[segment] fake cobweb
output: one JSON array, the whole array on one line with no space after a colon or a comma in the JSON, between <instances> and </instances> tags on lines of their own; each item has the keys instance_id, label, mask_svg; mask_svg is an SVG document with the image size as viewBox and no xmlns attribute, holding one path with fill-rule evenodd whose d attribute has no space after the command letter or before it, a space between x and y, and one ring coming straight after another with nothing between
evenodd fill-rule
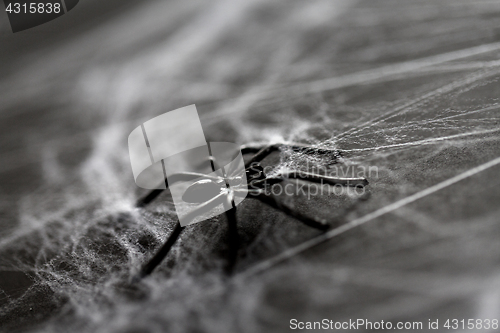
<instances>
[{"instance_id":1,"label":"fake cobweb","mask_svg":"<svg viewBox=\"0 0 500 333\"><path fill-rule=\"evenodd\" d=\"M164 195L144 210L133 207L140 194L131 177L126 138L131 129L146 119L196 99L208 140L213 141L276 143L299 142L340 152L339 156L295 152L286 148L264 161L273 175L283 169L302 170L326 166L340 176L363 172L370 184L363 195L326 193L310 197L299 192L293 197L281 196L284 203L304 213L328 218L334 229L496 158L499 152L498 79L500 72L496 58L500 46L493 44L445 49L439 36L413 36L411 31L393 32L401 35L384 40L383 27L401 25L400 18L387 18L383 9L391 2L380 2L379 7L364 9L363 4L317 2L281 8L258 2L232 5L222 2L204 14L190 5L176 5L184 17L196 16L176 36L137 55L115 61L103 56L91 70L74 72L71 114L91 129L88 138L89 151L75 167L67 168L52 154L45 154L46 184L20 201L18 228L1 240L2 269L25 272L33 282L21 296L9 299L0 312L10 327L33 327L46 332L69 331L128 332L145 331L189 332L193 331L222 332L286 331L292 318L307 320L365 318L392 320L442 317L451 312L455 317L488 318L500 314L498 273L493 264L499 260L495 201L499 196L494 170L414 204L402 208L303 253L292 250L321 234L259 203L246 200L238 209L241 243L235 277L224 276L226 226L221 217L185 229L178 244L151 277L132 285L129 278L162 244L176 222L174 207ZM428 0L416 16L411 6L401 5L400 15L425 30L426 14L437 19L433 26L445 28L462 19L460 13L468 13L469 7L449 4L452 14L430 14L425 8L435 6ZM351 39L361 43L367 37L381 40L349 50ZM185 37L202 26L210 26L203 37ZM358 29L362 21L371 19L374 33ZM142 23L158 4L135 15ZM407 50L403 37L413 38L418 48ZM243 52L231 44L240 41L253 45ZM450 36L458 42L469 36L459 30ZM288 260L276 266L273 258L280 255ZM271 26L282 33L259 34ZM330 65L330 61L345 61L345 67ZM233 11L230 18L223 15L228 6ZM321 72L322 67L332 68L332 73ZM340 28L352 24L350 33Z\"/></svg>"}]
</instances>

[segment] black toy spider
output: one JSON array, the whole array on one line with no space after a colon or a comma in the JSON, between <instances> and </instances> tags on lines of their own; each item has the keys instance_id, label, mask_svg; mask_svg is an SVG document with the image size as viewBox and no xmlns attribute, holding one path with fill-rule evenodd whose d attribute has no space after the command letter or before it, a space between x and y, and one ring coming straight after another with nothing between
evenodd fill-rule
<instances>
[{"instance_id":1,"label":"black toy spider","mask_svg":"<svg viewBox=\"0 0 500 333\"><path fill-rule=\"evenodd\" d=\"M287 179L297 179L324 184L348 186L366 186L369 182L364 178L340 178L304 172L284 172L272 177L266 175L260 163L264 158L273 152L285 148L307 154L329 155L336 162L340 156L340 151L318 148L296 143L292 144L252 145L241 146L241 151L243 155L255 153L245 164L245 169L247 184L243 184L248 190L248 198L257 200L283 212L309 226L325 232L329 227L328 221L305 215L279 202L273 194L265 191L266 187L283 181ZM234 202L234 197L239 195L241 191L228 186L242 180L237 177L230 177L223 169L223 176L218 179L214 177L195 182L187 189L183 197L184 201L200 204L199 208L191 213L193 217L201 210L223 204L230 208L225 213L228 224L230 258L228 258L227 272L230 273L234 265L238 248L238 239L236 213L236 206ZM150 274L161 262L167 255L184 228L178 222L173 231L159 251L142 267L136 279L140 279ZM136 207L145 207L155 199L165 189L155 189L137 201ZM179 180L197 178L204 175L193 173L180 173L176 175ZM213 169L220 169L214 158L210 157ZM227 186L227 190L221 190L220 184L223 180ZM191 193L197 193L194 197ZM172 177L168 180L172 182Z\"/></svg>"}]
</instances>

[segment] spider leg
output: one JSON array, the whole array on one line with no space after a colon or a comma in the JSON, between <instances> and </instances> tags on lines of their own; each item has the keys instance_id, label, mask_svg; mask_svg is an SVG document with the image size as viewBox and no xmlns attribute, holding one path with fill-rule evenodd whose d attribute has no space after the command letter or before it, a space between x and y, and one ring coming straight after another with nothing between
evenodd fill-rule
<instances>
[{"instance_id":1,"label":"spider leg","mask_svg":"<svg viewBox=\"0 0 500 333\"><path fill-rule=\"evenodd\" d=\"M138 281L151 273L163 260L167 255L184 229L178 221L173 231L162 246L154 256L144 265L142 267L138 274L134 279L134 281ZM212 199L206 202L201 205L196 209L185 215L186 220L191 220L199 216L203 213L207 211L207 209L211 209L219 205L224 202L226 193L221 193Z\"/></svg>"},{"instance_id":2,"label":"spider leg","mask_svg":"<svg viewBox=\"0 0 500 333\"><path fill-rule=\"evenodd\" d=\"M239 245L239 239L237 227L236 209L233 205L233 207L225 212L226 217L228 225L228 236L227 234L228 240L227 242L228 246L228 257L227 264L225 268L227 274L230 275L234 268L236 262Z\"/></svg>"},{"instance_id":3,"label":"spider leg","mask_svg":"<svg viewBox=\"0 0 500 333\"><path fill-rule=\"evenodd\" d=\"M260 200L261 202L281 211L286 214L292 217L309 226L323 231L327 230L329 227L325 219L320 219L305 215L297 211L296 211L280 202L279 202L275 196L270 194L267 194L262 190L258 191L252 191L255 192L247 197L247 198Z\"/></svg>"},{"instance_id":4,"label":"spider leg","mask_svg":"<svg viewBox=\"0 0 500 333\"><path fill-rule=\"evenodd\" d=\"M152 272L163 260L167 255L179 237L184 228L177 222L176 226L170 235L157 253L144 265L143 265L141 269L137 275L133 280L138 281L152 273Z\"/></svg>"},{"instance_id":5,"label":"spider leg","mask_svg":"<svg viewBox=\"0 0 500 333\"><path fill-rule=\"evenodd\" d=\"M236 209L236 205L234 201L234 196L233 192L229 192L225 199L223 203L225 208L225 215L227 220L228 226L227 242L228 248L228 259L227 264L225 268L227 274L230 275L232 272L236 262L239 242L239 238L237 228ZM229 191L230 187L227 181L227 172L224 167L221 167L218 163L216 158L210 153L210 157L212 165L213 170L217 169L222 171L224 179L226 183L226 187Z\"/></svg>"},{"instance_id":6,"label":"spider leg","mask_svg":"<svg viewBox=\"0 0 500 333\"><path fill-rule=\"evenodd\" d=\"M246 154L251 153L255 153L255 155L246 163L245 164L245 168L249 167L254 163L262 161L263 159L273 152L278 150L282 146L276 145L269 145L256 149L258 148L246 146L242 146L241 150L243 155Z\"/></svg>"},{"instance_id":7,"label":"spider leg","mask_svg":"<svg viewBox=\"0 0 500 333\"><path fill-rule=\"evenodd\" d=\"M138 199L136 203L136 207L138 208L142 208L146 206L150 203L164 191L166 189L154 189L149 192L144 196Z\"/></svg>"}]
</instances>

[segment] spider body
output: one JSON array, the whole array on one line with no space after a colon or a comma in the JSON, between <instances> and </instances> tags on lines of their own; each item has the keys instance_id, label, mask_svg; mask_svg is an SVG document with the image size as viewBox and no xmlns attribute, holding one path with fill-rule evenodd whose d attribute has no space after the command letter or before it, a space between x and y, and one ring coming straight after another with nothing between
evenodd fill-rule
<instances>
[{"instance_id":1,"label":"spider body","mask_svg":"<svg viewBox=\"0 0 500 333\"><path fill-rule=\"evenodd\" d=\"M193 173L181 173L169 179L170 182L174 181L205 177L192 183L186 190L182 198L186 203L198 204L199 208L190 213L193 218L200 214L204 210L223 204L231 208L224 213L228 224L230 256L228 260L227 271L231 272L235 262L238 249L238 238L236 212L236 206L234 202L234 197L240 195L246 196L250 199L255 199L288 215L311 227L324 231L330 227L328 221L311 216L307 216L296 210L281 203L273 194L266 191L266 187L291 179L295 179L323 184L328 184L346 186L366 186L369 182L364 178L339 178L305 172L288 171L280 173L274 176L268 176L260 163L264 158L273 152L285 148L298 152L309 154L326 155L333 156L335 163L340 156L340 151L334 150L317 148L300 144L277 144L273 145L241 146L242 155L254 154L245 164L246 183L244 183L242 175L229 175L217 165L217 161L210 157L214 169L222 170L222 176L209 176ZM178 223L163 246L141 269L136 279L137 280L150 274L161 262L175 243L184 228ZM165 190L153 190L137 202L136 207L145 207Z\"/></svg>"}]
</instances>

